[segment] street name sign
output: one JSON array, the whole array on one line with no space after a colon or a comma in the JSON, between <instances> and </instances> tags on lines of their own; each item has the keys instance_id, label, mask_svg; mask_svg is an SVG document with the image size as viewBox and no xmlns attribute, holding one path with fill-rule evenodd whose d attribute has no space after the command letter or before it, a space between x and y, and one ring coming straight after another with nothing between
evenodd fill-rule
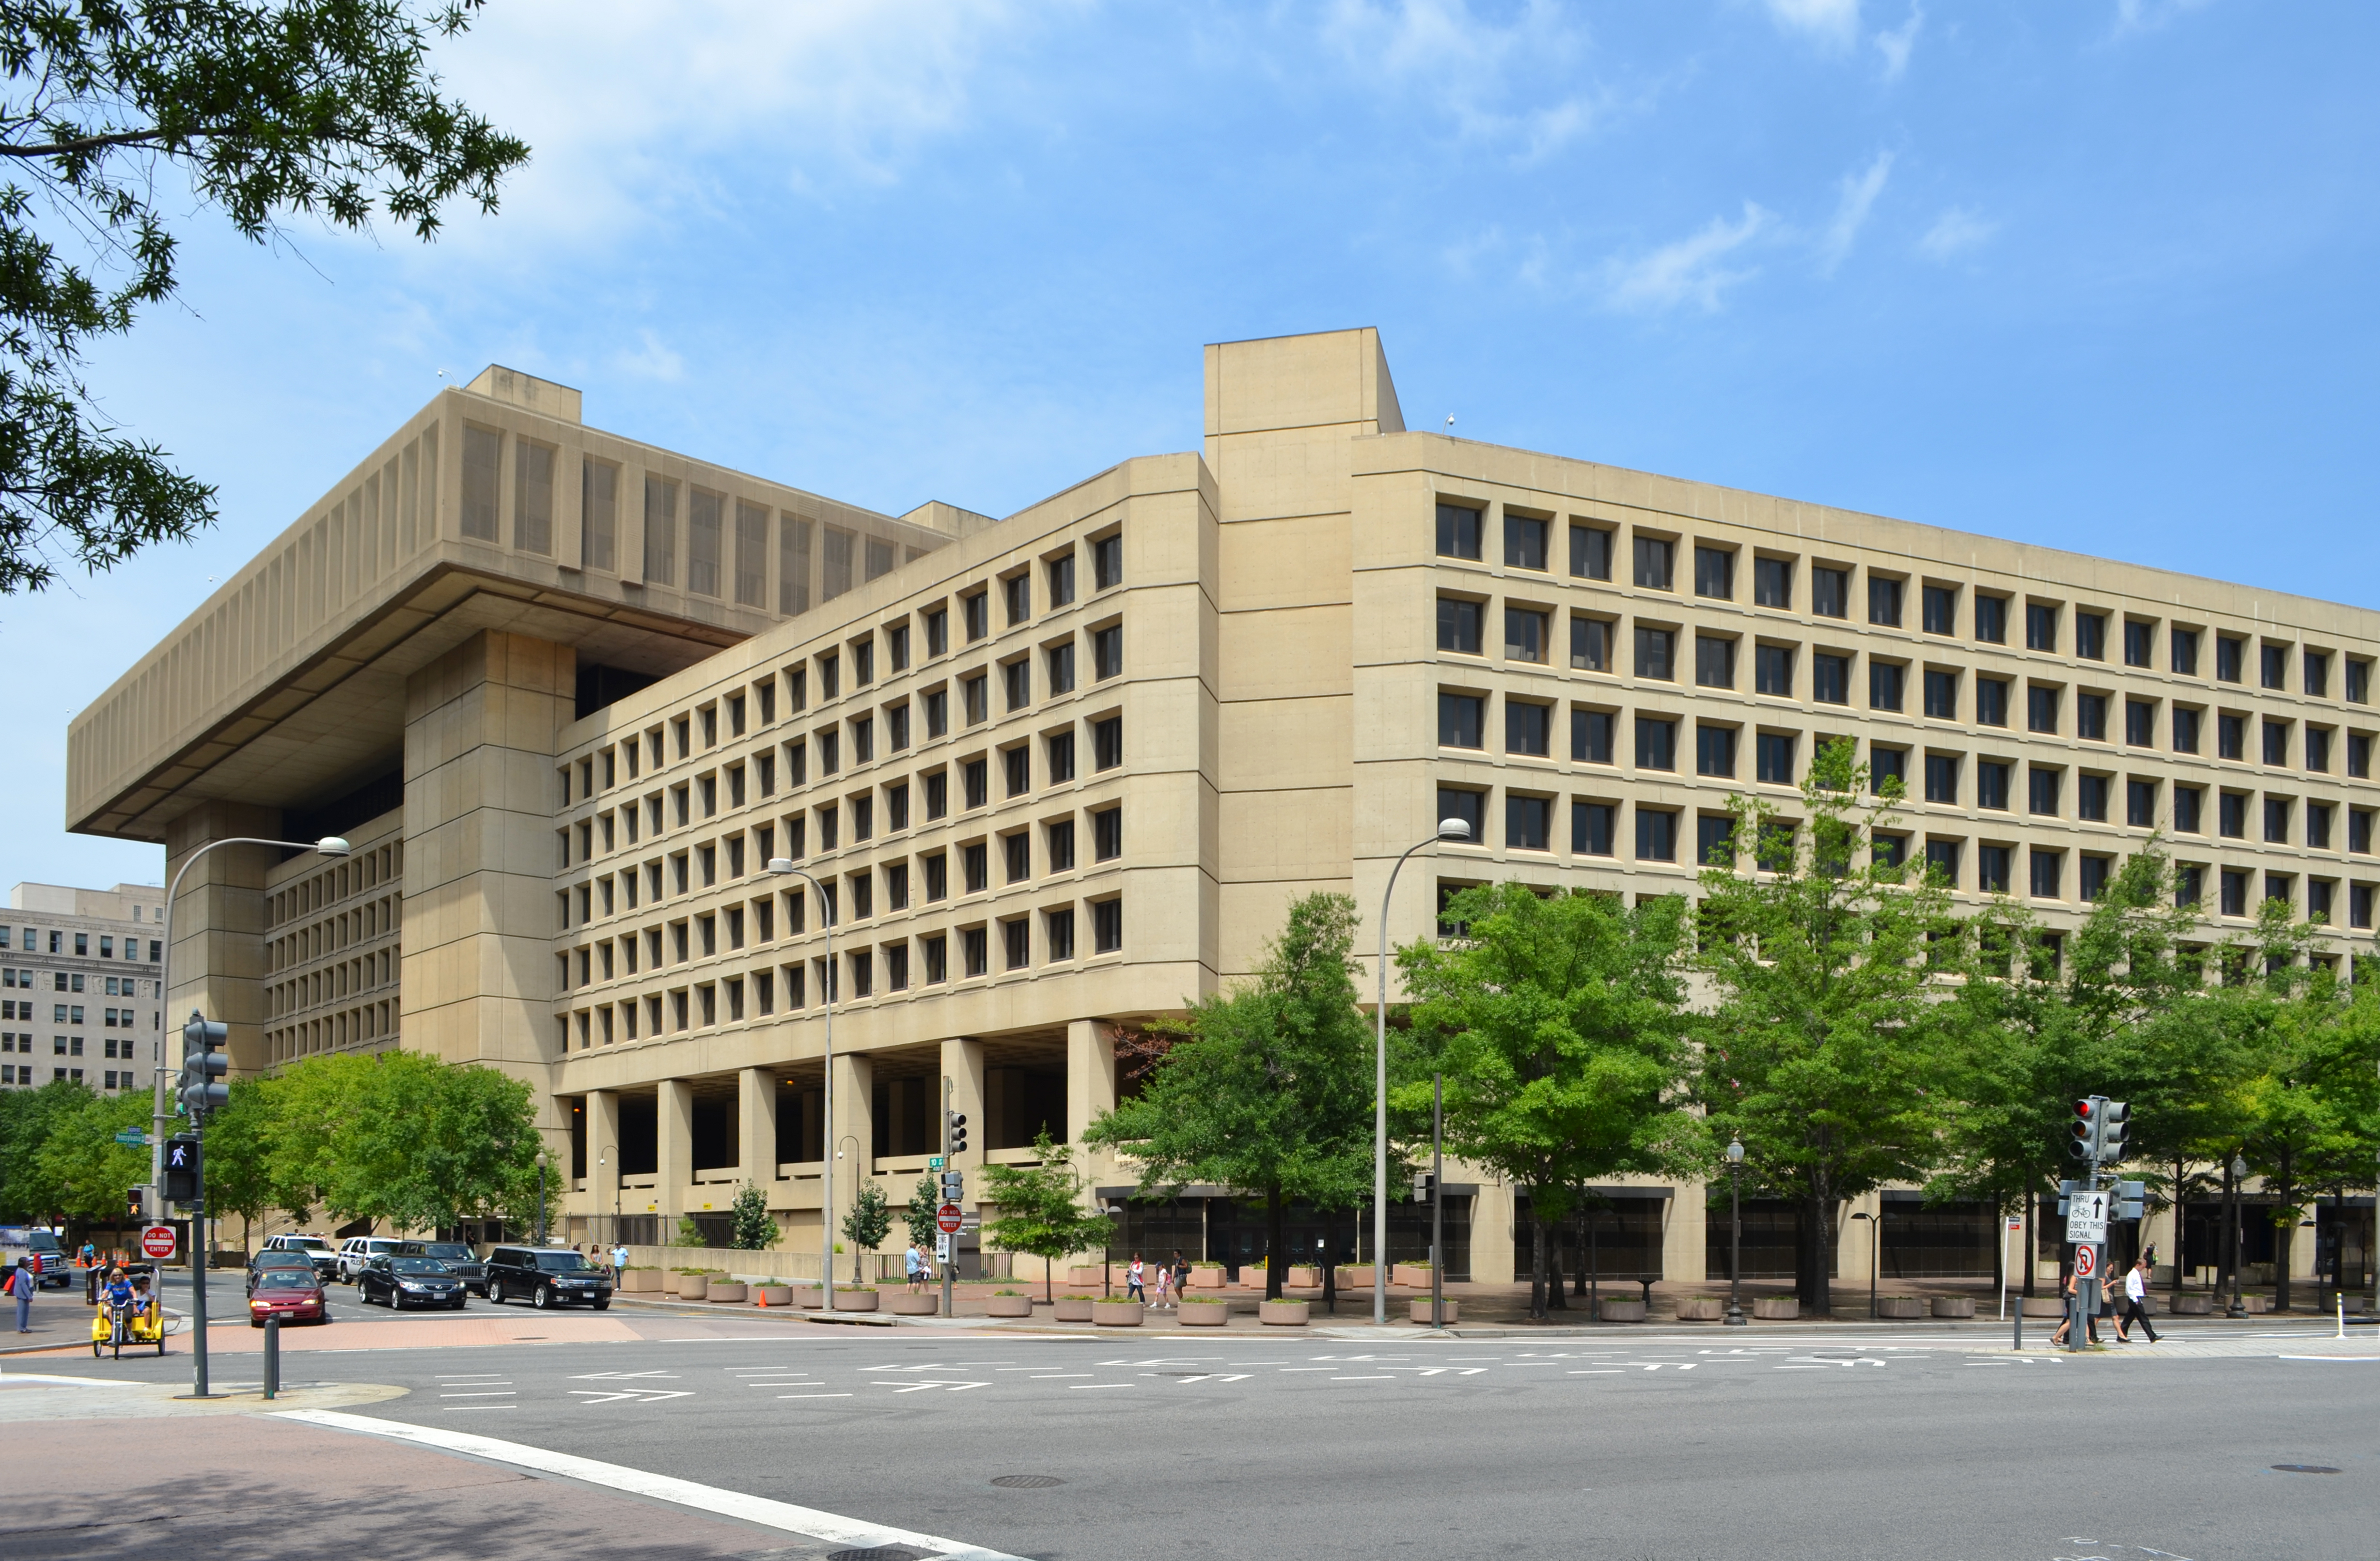
<instances>
[{"instance_id":1,"label":"street name sign","mask_svg":"<svg viewBox=\"0 0 2380 1561\"><path fill-rule=\"evenodd\" d=\"M115 1136L115 1142L130 1146L146 1146L150 1141L149 1136L145 1131L136 1128L128 1128L118 1131Z\"/></svg>"}]
</instances>

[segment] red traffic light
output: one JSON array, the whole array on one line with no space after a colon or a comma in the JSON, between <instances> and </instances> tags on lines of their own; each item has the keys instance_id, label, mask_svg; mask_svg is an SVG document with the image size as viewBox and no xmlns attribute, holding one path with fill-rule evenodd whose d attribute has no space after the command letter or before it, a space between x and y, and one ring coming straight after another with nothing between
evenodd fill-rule
<instances>
[{"instance_id":1,"label":"red traffic light","mask_svg":"<svg viewBox=\"0 0 2380 1561\"><path fill-rule=\"evenodd\" d=\"M2075 1115L2086 1122L2093 1116L2095 1108L2093 1101L2087 1099L2075 1102Z\"/></svg>"}]
</instances>

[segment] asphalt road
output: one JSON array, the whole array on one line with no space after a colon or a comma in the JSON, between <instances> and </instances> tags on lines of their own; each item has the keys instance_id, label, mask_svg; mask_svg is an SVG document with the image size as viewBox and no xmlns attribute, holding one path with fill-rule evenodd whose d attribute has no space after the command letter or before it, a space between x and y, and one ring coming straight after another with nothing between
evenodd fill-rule
<instances>
[{"instance_id":1,"label":"asphalt road","mask_svg":"<svg viewBox=\"0 0 2380 1561\"><path fill-rule=\"evenodd\" d=\"M644 1315L635 1340L474 1348L365 1348L292 1355L285 1380L392 1383L411 1391L361 1413L517 1442L1050 1561L1217 1554L1321 1557L1553 1555L1641 1560L1860 1556L2265 1558L2368 1556L2380 1543L2380 1361L2367 1360L2022 1358L1879 1339L1714 1336L1335 1344L1319 1338L1173 1339L937 1336L919 1329L831 1335ZM109 1369L147 1381L188 1376L180 1352ZM255 1356L224 1357L221 1381L253 1377ZM1016 1475L1054 1481L1022 1489L991 1483ZM2278 1472L2280 1463L2338 1470L2334 1474Z\"/></svg>"}]
</instances>

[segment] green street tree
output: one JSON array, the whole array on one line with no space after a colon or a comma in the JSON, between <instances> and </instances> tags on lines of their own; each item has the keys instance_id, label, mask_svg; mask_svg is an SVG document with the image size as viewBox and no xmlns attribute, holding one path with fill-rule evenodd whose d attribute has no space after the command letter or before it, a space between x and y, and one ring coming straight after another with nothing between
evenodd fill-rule
<instances>
[{"instance_id":1,"label":"green street tree","mask_svg":"<svg viewBox=\"0 0 2380 1561\"><path fill-rule=\"evenodd\" d=\"M1525 884L1464 889L1443 914L1466 927L1464 939L1449 949L1420 941L1397 956L1412 999L1411 1077L1391 1093L1401 1113L1427 1119L1434 1071L1443 1074L1447 1150L1500 1174L1530 1196L1532 1317L1548 1315L1548 1234L1572 1213L1577 1187L1611 1175L1682 1173L1699 1162L1702 1139L1682 1096L1688 1030L1682 973L1686 917L1682 899L1666 896L1626 909L1610 896L1576 893L1543 897Z\"/></svg>"},{"instance_id":2,"label":"green street tree","mask_svg":"<svg viewBox=\"0 0 2380 1561\"><path fill-rule=\"evenodd\" d=\"M874 1254L891 1234L892 1221L888 1199L880 1185L872 1180L862 1181L852 1206L841 1222L841 1230L853 1248L855 1284L864 1281L864 1254Z\"/></svg>"},{"instance_id":3,"label":"green street tree","mask_svg":"<svg viewBox=\"0 0 2380 1561\"><path fill-rule=\"evenodd\" d=\"M152 543L186 537L215 519L213 487L176 470L158 446L128 438L96 409L81 373L95 342L130 331L140 310L176 295L177 246L170 219L186 201L217 212L251 242L276 238L285 217L303 215L334 230L371 231L383 221L430 241L456 200L493 212L502 177L526 160L528 148L441 93L426 57L436 40L463 32L481 0L422 6L390 0L0 0L0 57L7 75L0 104L0 153L13 172L0 189L0 592L46 587L66 564L96 573Z\"/></svg>"},{"instance_id":4,"label":"green street tree","mask_svg":"<svg viewBox=\"0 0 2380 1561\"><path fill-rule=\"evenodd\" d=\"M1040 1257L1045 1263L1045 1299L1053 1299L1052 1265L1057 1259L1101 1246L1112 1232L1111 1221L1086 1206L1084 1180L1072 1165L1072 1146L1054 1143L1045 1128L1036 1134L1035 1148L1038 1165L990 1164L984 1169L984 1196L1000 1213L982 1226L983 1240L995 1250Z\"/></svg>"},{"instance_id":5,"label":"green street tree","mask_svg":"<svg viewBox=\"0 0 2380 1561\"><path fill-rule=\"evenodd\" d=\"M735 1249L745 1250L765 1250L776 1245L781 1237L780 1227L769 1210L766 1192L748 1181L738 1191L731 1206L731 1239Z\"/></svg>"},{"instance_id":6,"label":"green street tree","mask_svg":"<svg viewBox=\"0 0 2380 1561\"><path fill-rule=\"evenodd\" d=\"M1735 838L1755 843L1748 865L1724 848L1700 875L1706 897L1696 909L1697 963L1716 998L1704 1022L1694 1094L1706 1112L1715 1142L1738 1134L1747 1149L1746 1171L1756 1184L1796 1207L1796 1293L1810 1314L1828 1316L1835 1215L1840 1202L1892 1181L1924 1181L1935 1158L1942 1112L1935 1082L1949 1016L1929 990L1928 955L1946 965L1958 943L1947 890L1936 877L1874 860L1874 837L1901 795L1897 777L1864 802L1871 776L1848 739L1838 739L1814 754L1796 823L1765 801L1735 799Z\"/></svg>"},{"instance_id":7,"label":"green street tree","mask_svg":"<svg viewBox=\"0 0 2380 1561\"><path fill-rule=\"evenodd\" d=\"M272 1178L271 1139L273 1128L273 1107L269 1080L248 1079L232 1081L227 1104L210 1115L203 1131L203 1155L209 1213L218 1220L236 1213L242 1220L243 1250L250 1248L253 1227L284 1201Z\"/></svg>"},{"instance_id":8,"label":"green street tree","mask_svg":"<svg viewBox=\"0 0 2380 1561\"><path fill-rule=\"evenodd\" d=\"M1372 1034L1356 1003L1352 949L1357 912L1352 897L1325 893L1296 901L1255 979L1227 993L1193 1002L1182 1028L1186 1037L1165 1053L1141 1094L1092 1123L1087 1141L1113 1146L1141 1163L1140 1190L1211 1181L1263 1199L1268 1228L1267 1298L1279 1299L1287 1264L1284 1230L1287 1205L1303 1198L1324 1211L1357 1207L1369 1187L1372 1152Z\"/></svg>"},{"instance_id":9,"label":"green street tree","mask_svg":"<svg viewBox=\"0 0 2380 1561\"><path fill-rule=\"evenodd\" d=\"M62 1193L42 1167L43 1150L63 1120L79 1113L92 1095L87 1086L73 1080L55 1079L34 1090L0 1092L0 1222L47 1223L63 1214ZM136 1180L146 1180L146 1164Z\"/></svg>"},{"instance_id":10,"label":"green street tree","mask_svg":"<svg viewBox=\"0 0 2380 1561\"><path fill-rule=\"evenodd\" d=\"M128 1128L149 1128L152 1104L149 1095L130 1093L115 1097L102 1096L70 1080L69 1087L80 1097L65 1103L49 1119L46 1133L37 1155L37 1177L53 1213L75 1221L114 1224L124 1218L126 1189L149 1179L149 1150L115 1142L115 1134Z\"/></svg>"},{"instance_id":11,"label":"green street tree","mask_svg":"<svg viewBox=\"0 0 2380 1561\"><path fill-rule=\"evenodd\" d=\"M934 1250L939 1228L940 1189L936 1178L929 1176L919 1178L913 1189L912 1196L902 1211L902 1218L906 1227L909 1242L930 1252Z\"/></svg>"}]
</instances>

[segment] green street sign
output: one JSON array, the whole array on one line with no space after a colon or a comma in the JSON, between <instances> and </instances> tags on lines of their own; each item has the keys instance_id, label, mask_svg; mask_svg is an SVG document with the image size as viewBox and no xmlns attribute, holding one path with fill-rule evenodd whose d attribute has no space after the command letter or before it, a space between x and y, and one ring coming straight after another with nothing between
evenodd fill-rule
<instances>
[{"instance_id":1,"label":"green street sign","mask_svg":"<svg viewBox=\"0 0 2380 1561\"><path fill-rule=\"evenodd\" d=\"M114 1136L116 1142L130 1146L145 1146L149 1141L149 1137L146 1132L137 1129L124 1129Z\"/></svg>"},{"instance_id":2,"label":"green street sign","mask_svg":"<svg viewBox=\"0 0 2380 1561\"><path fill-rule=\"evenodd\" d=\"M943 1169L946 1162L944 1156L935 1155L929 1158L929 1169L938 1171Z\"/></svg>"}]
</instances>

